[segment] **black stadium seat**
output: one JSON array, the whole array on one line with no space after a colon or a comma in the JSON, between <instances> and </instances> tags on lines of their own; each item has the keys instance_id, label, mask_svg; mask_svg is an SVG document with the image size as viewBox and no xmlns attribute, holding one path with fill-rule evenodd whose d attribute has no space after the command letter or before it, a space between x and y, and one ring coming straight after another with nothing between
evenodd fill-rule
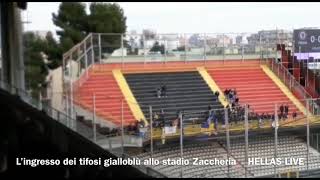
<instances>
[{"instance_id":1,"label":"black stadium seat","mask_svg":"<svg viewBox=\"0 0 320 180\"><path fill-rule=\"evenodd\" d=\"M210 104L214 109L223 108L221 104L201 76L196 70L191 72L172 72L131 74L125 74L125 77L130 87L132 92L140 106L146 118L149 119L149 107L151 104L153 111L159 113L162 108L165 113L165 121L169 122L177 117L177 111L183 111L187 114L192 111L192 112L207 111ZM206 113L196 113L189 116L185 115L185 122L192 118L200 121L204 121L206 117ZM166 85L167 89L167 97L159 98L156 95L156 89L162 85Z\"/></svg>"}]
</instances>

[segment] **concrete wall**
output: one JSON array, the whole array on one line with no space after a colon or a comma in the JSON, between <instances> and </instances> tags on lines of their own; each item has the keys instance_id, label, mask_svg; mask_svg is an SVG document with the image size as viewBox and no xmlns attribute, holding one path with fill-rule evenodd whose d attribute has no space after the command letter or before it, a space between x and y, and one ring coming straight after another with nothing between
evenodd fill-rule
<instances>
[{"instance_id":1,"label":"concrete wall","mask_svg":"<svg viewBox=\"0 0 320 180\"><path fill-rule=\"evenodd\" d=\"M63 92L62 73L62 67L60 67L56 69L49 72L48 79L49 77L50 81L47 91L48 89L48 95L51 100L51 106L60 111L65 111L64 108L64 103Z\"/></svg>"},{"instance_id":2,"label":"concrete wall","mask_svg":"<svg viewBox=\"0 0 320 180\"><path fill-rule=\"evenodd\" d=\"M22 28L20 12L21 10L17 8L16 3L9 2L11 3L0 3L1 23L1 35L2 65L2 69L1 80L14 86L20 89L25 89L24 72L24 63L22 53L23 53L22 36ZM16 93L13 89L11 93Z\"/></svg>"}]
</instances>

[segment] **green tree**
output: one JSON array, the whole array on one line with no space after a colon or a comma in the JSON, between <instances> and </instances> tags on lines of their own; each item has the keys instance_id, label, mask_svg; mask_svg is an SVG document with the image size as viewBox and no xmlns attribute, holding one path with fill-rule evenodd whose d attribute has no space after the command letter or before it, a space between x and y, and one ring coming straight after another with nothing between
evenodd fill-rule
<instances>
[{"instance_id":1,"label":"green tree","mask_svg":"<svg viewBox=\"0 0 320 180\"><path fill-rule=\"evenodd\" d=\"M88 15L85 10L87 5L77 2L62 2L59 7L58 14L52 14L53 18L53 23L61 29L57 33L60 38L62 53L67 51L82 40L90 33L126 33L126 18L123 10L118 4L114 3L100 3L94 2L89 5L90 12ZM111 35L109 36L102 36L101 39L102 48L102 52L107 53L112 53L116 49L118 49L121 45L121 35Z\"/></svg>"},{"instance_id":2,"label":"green tree","mask_svg":"<svg viewBox=\"0 0 320 180\"><path fill-rule=\"evenodd\" d=\"M100 33L126 33L126 17L124 16L124 12L122 8L118 4L114 3L100 3L94 2L90 4L90 13L88 16L88 28L87 33L93 32ZM101 38L102 53L106 53L110 54L116 49L121 48L121 35L102 35ZM124 42L124 45L128 42Z\"/></svg>"},{"instance_id":3,"label":"green tree","mask_svg":"<svg viewBox=\"0 0 320 180\"><path fill-rule=\"evenodd\" d=\"M57 30L57 35L60 36L60 41L63 53L67 51L80 41L86 36L88 27L87 26L87 15L85 9L86 8L85 4L78 2L62 2L59 7L58 14L53 13L52 15L54 24L62 30Z\"/></svg>"},{"instance_id":4,"label":"green tree","mask_svg":"<svg viewBox=\"0 0 320 180\"><path fill-rule=\"evenodd\" d=\"M156 41L153 46L150 50L150 52L161 52L161 54L164 54L165 50L165 49L164 45L160 45L158 41Z\"/></svg>"},{"instance_id":5,"label":"green tree","mask_svg":"<svg viewBox=\"0 0 320 180\"><path fill-rule=\"evenodd\" d=\"M47 45L45 49L44 48L44 53L48 56L48 60L51 62L48 65L49 69L54 69L60 66L61 64L61 59L62 49L59 45L58 43L54 38L51 32L48 32L46 36L46 43Z\"/></svg>"},{"instance_id":6,"label":"green tree","mask_svg":"<svg viewBox=\"0 0 320 180\"><path fill-rule=\"evenodd\" d=\"M40 37L31 32L27 32L23 34L24 42L23 40L24 50L25 68L26 84L26 88L32 92L31 95L36 98L37 98L41 87L45 86L45 77L46 77L48 73L48 69L44 61L43 60L43 52L48 48L46 40L41 39Z\"/></svg>"},{"instance_id":7,"label":"green tree","mask_svg":"<svg viewBox=\"0 0 320 180\"><path fill-rule=\"evenodd\" d=\"M100 3L94 2L90 4L90 13L87 23L88 21L89 32L108 33L124 33L126 30L126 18L124 15L123 9L117 4L115 3Z\"/></svg>"}]
</instances>

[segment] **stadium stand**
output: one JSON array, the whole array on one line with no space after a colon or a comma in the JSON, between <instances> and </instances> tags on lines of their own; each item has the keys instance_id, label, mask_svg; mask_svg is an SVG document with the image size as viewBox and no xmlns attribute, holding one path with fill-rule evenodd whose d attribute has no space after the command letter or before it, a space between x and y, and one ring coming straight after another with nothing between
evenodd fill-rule
<instances>
[{"instance_id":1,"label":"stadium stand","mask_svg":"<svg viewBox=\"0 0 320 180\"><path fill-rule=\"evenodd\" d=\"M126 79L145 116L145 117L149 117L149 106L151 105L153 109L153 112L160 114L161 109L164 109L165 121L169 122L176 119L179 111L207 111L210 104L213 109L223 108L221 104L197 71L192 71L190 72L181 72L177 73L173 72L159 73L149 73L129 74L125 74ZM202 122L206 117L206 113L201 114L193 114L185 118L185 121L193 120ZM167 89L166 97L157 98L156 89L160 87L165 84Z\"/></svg>"},{"instance_id":2,"label":"stadium stand","mask_svg":"<svg viewBox=\"0 0 320 180\"><path fill-rule=\"evenodd\" d=\"M216 82L222 90L229 89L236 89L238 93L239 103L244 104L249 104L252 109L257 113L263 113L274 114L274 103L278 102L280 104L278 106L279 108L281 103L288 103L289 107L289 114L291 114L295 111L299 116L302 113L298 109L290 100L259 66L255 67L245 68L233 68L213 69L208 69L208 72Z\"/></svg>"}]
</instances>

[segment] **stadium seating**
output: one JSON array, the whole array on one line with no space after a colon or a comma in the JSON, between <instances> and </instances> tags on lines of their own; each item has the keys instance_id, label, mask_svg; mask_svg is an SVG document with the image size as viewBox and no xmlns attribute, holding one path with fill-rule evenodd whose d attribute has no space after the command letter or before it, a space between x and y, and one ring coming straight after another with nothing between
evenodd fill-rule
<instances>
[{"instance_id":1,"label":"stadium seating","mask_svg":"<svg viewBox=\"0 0 320 180\"><path fill-rule=\"evenodd\" d=\"M183 177L186 178L216 177L228 177L228 165L194 165L192 162L194 161L193 158L198 158L203 160L208 159L212 159L216 158L221 160L227 159L226 153L225 149L220 146L217 142L196 142L192 143L185 143L183 150L183 158L189 160L191 164L183 166ZM161 161L168 158L172 159L176 158L180 158L180 148L177 144L176 146L168 146L167 148L163 148L155 149L153 157ZM177 165L162 165L160 164L152 167L156 170L166 175L171 178L180 177L181 170L181 166ZM231 177L242 177L245 175L240 171L238 166L230 166L230 173ZM142 160L150 158L150 153L148 152L135 156Z\"/></svg>"},{"instance_id":2,"label":"stadium seating","mask_svg":"<svg viewBox=\"0 0 320 180\"><path fill-rule=\"evenodd\" d=\"M298 115L302 114L293 103L289 99L259 66L255 67L245 68L234 68L212 69L208 69L208 72L211 76L216 82L222 91L226 89L232 89L236 88L238 95L239 99L240 99L239 103L244 104L249 104L252 109L257 113L265 113L274 114L274 103L279 102L278 108L281 103L288 103L289 107L289 114L292 114L293 111L297 112Z\"/></svg>"},{"instance_id":3,"label":"stadium seating","mask_svg":"<svg viewBox=\"0 0 320 180\"><path fill-rule=\"evenodd\" d=\"M197 71L193 72L184 72L176 73L172 72L160 73L151 73L129 74L125 74L125 77L130 87L146 118L150 117L149 116L149 107L151 104L153 111L159 113L162 108L165 113L165 120L168 121L172 120L176 118L179 110L182 110L186 112L195 111L207 111L210 104L214 108L222 108L221 104ZM167 87L167 97L159 98L156 95L156 89L160 87L164 83ZM205 117L205 113L201 114L197 113L184 118L187 120L192 118L196 120L203 121Z\"/></svg>"},{"instance_id":4,"label":"stadium seating","mask_svg":"<svg viewBox=\"0 0 320 180\"><path fill-rule=\"evenodd\" d=\"M124 97L114 77L113 76L111 71L99 72L101 73L95 72L96 73L90 72L89 78L83 83L78 92L76 96L77 102L88 109L92 111L93 109L93 93L95 93L96 99L96 111L98 115L112 122L117 125L121 125L121 99ZM124 99L124 124L127 125L135 122L136 121L128 105Z\"/></svg>"},{"instance_id":5,"label":"stadium seating","mask_svg":"<svg viewBox=\"0 0 320 180\"><path fill-rule=\"evenodd\" d=\"M279 136L278 140L277 157L282 159L287 158L307 158L307 148L306 144L302 139L295 136ZM248 158L269 158L269 160L274 157L274 137L270 136L250 137L248 142L249 146ZM237 138L232 140L231 141L231 155L239 162L244 166L246 165L245 154L245 143L244 138ZM270 165L248 165L248 171L254 176L263 176L274 173L274 166ZM312 148L310 148L309 158L309 169L316 169L320 167L320 154ZM307 169L306 163L305 161L305 165L299 166L293 166L281 164L277 169L278 172L284 172L292 170L297 170L302 171ZM225 142L222 146L226 147Z\"/></svg>"},{"instance_id":6,"label":"stadium seating","mask_svg":"<svg viewBox=\"0 0 320 180\"><path fill-rule=\"evenodd\" d=\"M191 161L195 157L201 159L227 159L226 141L208 141L206 142L185 142L183 149L183 158ZM277 157L282 159L286 158L307 158L307 150L306 143L300 137L288 135L279 136L278 140ZM228 166L226 165L215 166L195 165L190 164L183 167L183 177L198 178L204 178L202 177L213 178L219 177L221 178L228 177ZM248 158L274 158L274 136L259 136L255 137L251 136L249 139L249 151ZM245 157L245 148L244 137L240 138L231 139L231 143L230 158L236 160L237 164L229 166L229 177L245 177L245 168L246 164ZM164 147L154 149L153 158L158 159L160 162L168 158L173 159L180 158L180 144L170 145L169 144ZM274 165L248 165L247 177L261 177L274 176ZM181 166L162 165L161 162L159 165L149 166L169 177L180 177L181 170ZM314 171L319 170L320 164L320 153L311 148L310 147L309 160L309 170ZM282 164L276 169L278 173L293 171L299 171L304 172L307 168L306 159L303 166L286 165ZM141 153L135 156L143 160L150 158L150 152ZM315 177L318 174L313 173ZM300 175L307 176L302 174Z\"/></svg>"}]
</instances>

